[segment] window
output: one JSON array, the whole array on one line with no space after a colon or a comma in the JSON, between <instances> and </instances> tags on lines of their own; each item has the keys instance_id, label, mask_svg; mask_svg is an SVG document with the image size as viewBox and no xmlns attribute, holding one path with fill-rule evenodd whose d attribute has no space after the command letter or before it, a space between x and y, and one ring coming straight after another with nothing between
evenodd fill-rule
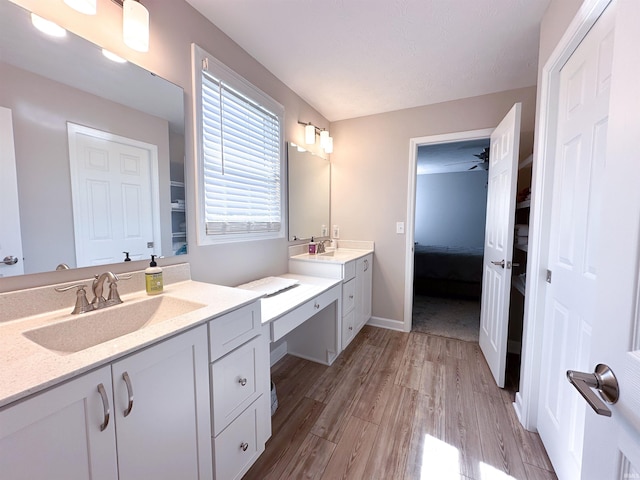
<instances>
[{"instance_id":1,"label":"window","mask_svg":"<svg viewBox=\"0 0 640 480\"><path fill-rule=\"evenodd\" d=\"M282 192L283 162L282 135L284 108L279 104L194 44L193 48L196 125L197 132L198 202L199 217L198 236L199 244L206 244L283 237L283 196Z\"/></svg>"}]
</instances>

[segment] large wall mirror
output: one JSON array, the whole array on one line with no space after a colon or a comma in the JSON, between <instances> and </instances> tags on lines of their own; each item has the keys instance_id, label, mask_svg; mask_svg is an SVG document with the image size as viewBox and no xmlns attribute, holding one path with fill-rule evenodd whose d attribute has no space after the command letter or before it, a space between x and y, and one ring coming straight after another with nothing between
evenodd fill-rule
<instances>
[{"instance_id":1,"label":"large wall mirror","mask_svg":"<svg viewBox=\"0 0 640 480\"><path fill-rule=\"evenodd\" d=\"M290 142L287 149L288 161L288 236L290 241L299 240L305 240L315 237L328 236L330 219L330 162L326 159L303 149Z\"/></svg>"},{"instance_id":2,"label":"large wall mirror","mask_svg":"<svg viewBox=\"0 0 640 480\"><path fill-rule=\"evenodd\" d=\"M184 180L185 137L184 132L184 95L181 88L129 62L118 63L106 58L99 47L69 32L62 38L47 37L32 26L29 12L7 0L0 1L0 107L11 115L12 121L22 243L23 273L28 274L52 271L62 263L72 268L117 263L125 260L124 251L129 251L131 260L148 258L150 254L169 256L186 253L186 223Z\"/></svg>"}]
</instances>

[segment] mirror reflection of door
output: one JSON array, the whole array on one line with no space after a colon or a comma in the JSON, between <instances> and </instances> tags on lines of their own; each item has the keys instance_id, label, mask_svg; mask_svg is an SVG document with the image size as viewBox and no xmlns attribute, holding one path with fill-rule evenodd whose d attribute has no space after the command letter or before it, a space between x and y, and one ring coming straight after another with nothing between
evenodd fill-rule
<instances>
[{"instance_id":1,"label":"mirror reflection of door","mask_svg":"<svg viewBox=\"0 0 640 480\"><path fill-rule=\"evenodd\" d=\"M160 237L160 219L158 185L157 146L74 124L68 122L70 171L71 175L76 263L77 267L115 263L125 260L124 252L128 252L131 260L140 260L161 252Z\"/></svg>"},{"instance_id":2,"label":"mirror reflection of door","mask_svg":"<svg viewBox=\"0 0 640 480\"><path fill-rule=\"evenodd\" d=\"M0 107L0 278L24 274L21 232L18 197L14 141L13 132L12 112L9 108Z\"/></svg>"}]
</instances>

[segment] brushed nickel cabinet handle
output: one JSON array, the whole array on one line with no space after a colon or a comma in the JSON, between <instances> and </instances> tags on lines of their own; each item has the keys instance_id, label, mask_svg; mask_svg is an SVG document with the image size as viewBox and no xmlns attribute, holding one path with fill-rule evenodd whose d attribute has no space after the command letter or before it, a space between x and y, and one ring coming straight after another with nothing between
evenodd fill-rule
<instances>
[{"instance_id":1,"label":"brushed nickel cabinet handle","mask_svg":"<svg viewBox=\"0 0 640 480\"><path fill-rule=\"evenodd\" d=\"M107 427L109 422L110 416L110 408L107 394L103 384L101 382L97 387L99 393L102 399L103 405L103 422L100 426L100 431L104 431Z\"/></svg>"},{"instance_id":2,"label":"brushed nickel cabinet handle","mask_svg":"<svg viewBox=\"0 0 640 480\"><path fill-rule=\"evenodd\" d=\"M240 447L242 450L243 451L247 451L247 450L249 446L249 444L245 442L241 443Z\"/></svg>"},{"instance_id":3,"label":"brushed nickel cabinet handle","mask_svg":"<svg viewBox=\"0 0 640 480\"><path fill-rule=\"evenodd\" d=\"M133 406L133 402L134 398L132 384L128 372L125 371L122 375L122 377L126 385L128 394L128 405L124 412L124 417L127 417L131 413Z\"/></svg>"},{"instance_id":4,"label":"brushed nickel cabinet handle","mask_svg":"<svg viewBox=\"0 0 640 480\"><path fill-rule=\"evenodd\" d=\"M240 383L240 385L244 387L247 383L247 378L239 378L238 383Z\"/></svg>"}]
</instances>

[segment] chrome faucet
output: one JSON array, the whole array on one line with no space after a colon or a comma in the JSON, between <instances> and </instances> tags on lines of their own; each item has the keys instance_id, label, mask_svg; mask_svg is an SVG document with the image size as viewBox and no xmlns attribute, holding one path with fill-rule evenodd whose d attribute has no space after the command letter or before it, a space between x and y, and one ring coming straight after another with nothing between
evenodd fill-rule
<instances>
[{"instance_id":1,"label":"chrome faucet","mask_svg":"<svg viewBox=\"0 0 640 480\"><path fill-rule=\"evenodd\" d=\"M109 271L108 271L98 275L96 275L92 285L92 290L94 297L91 303L94 309L104 308L122 303L122 301L117 290L117 281L120 279L126 279L131 278L131 275L118 277L117 275ZM109 292L107 300L103 297L104 284L107 279L109 280Z\"/></svg>"},{"instance_id":2,"label":"chrome faucet","mask_svg":"<svg viewBox=\"0 0 640 480\"><path fill-rule=\"evenodd\" d=\"M331 243L331 240L327 239L318 242L317 247L317 252L318 254L327 252L326 251L326 247L325 242L327 242Z\"/></svg>"}]
</instances>

